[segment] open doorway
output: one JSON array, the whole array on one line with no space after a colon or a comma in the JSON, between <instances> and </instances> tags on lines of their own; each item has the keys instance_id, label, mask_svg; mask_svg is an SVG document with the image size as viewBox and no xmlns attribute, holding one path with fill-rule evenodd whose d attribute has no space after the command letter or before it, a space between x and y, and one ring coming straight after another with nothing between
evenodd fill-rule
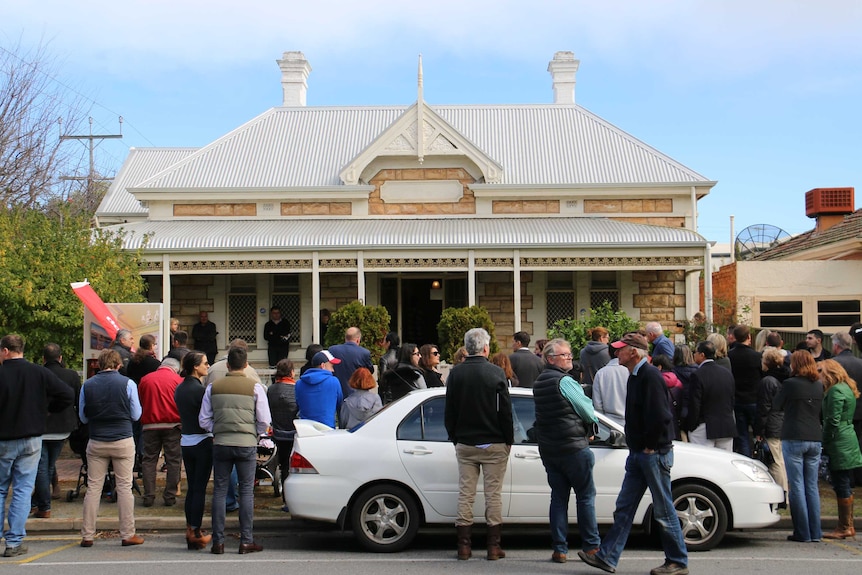
<instances>
[{"instance_id":1,"label":"open doorway","mask_svg":"<svg viewBox=\"0 0 862 575\"><path fill-rule=\"evenodd\" d=\"M390 329L399 333L402 342L414 343L420 346L427 343L438 344L437 328L443 309L450 307L462 307L467 305L467 282L465 277L438 276L432 277L422 275L424 277L387 277L381 279L381 304L387 308L392 319Z\"/></svg>"}]
</instances>

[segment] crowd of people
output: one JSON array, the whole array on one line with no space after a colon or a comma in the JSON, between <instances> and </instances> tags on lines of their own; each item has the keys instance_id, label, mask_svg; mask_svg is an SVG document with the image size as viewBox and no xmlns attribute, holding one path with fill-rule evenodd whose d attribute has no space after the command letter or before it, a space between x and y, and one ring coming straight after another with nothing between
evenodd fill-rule
<instances>
[{"instance_id":1,"label":"crowd of people","mask_svg":"<svg viewBox=\"0 0 862 575\"><path fill-rule=\"evenodd\" d=\"M457 558L471 558L473 507L479 475L483 476L488 560L504 559L500 492L513 439L510 387L533 388L536 438L551 490L549 518L554 562L567 562L568 501L575 491L581 540L580 560L613 573L625 546L634 513L646 489L651 491L654 517L663 532L664 564L652 570L652 575L688 574L686 547L671 499L670 480L674 439L761 457L785 492L793 523L790 541L807 542L854 537L852 488L862 480L862 402L858 402L862 363L851 351L862 337L862 323L831 336L831 346L823 346L824 333L812 329L796 351L785 350L779 333L762 329L754 338L748 325L731 326L724 334L709 333L693 347L670 341L657 321L613 341L606 327L592 328L587 345L578 352L565 339L539 340L531 352L529 333L513 335L513 353L490 354L490 335L481 327L468 331L446 378L445 424L459 464ZM14 447L15 457L0 466L0 501L11 491L4 557L26 554L24 523L30 511L37 518L50 517L51 480L64 440L85 424L87 481L80 546L92 547L96 538L96 520L106 475L112 470L117 496L121 546L141 545L145 540L135 532L133 474L139 467L143 482L142 505L153 506L158 494L166 507L177 504L182 465L186 472L186 541L189 549L224 553L224 513L238 508L241 528L239 554L262 551L253 534L253 492L257 451L261 442L273 441L283 478L288 474L297 417L334 427L355 428L391 402L414 390L444 386L438 345L403 343L395 332L385 335L386 351L375 368L358 327L347 328L342 345L309 345L300 374L286 352L291 329L275 307L265 330L276 369L272 383L262 381L248 361L248 345L235 339L218 362L212 349L188 350L188 335L172 322L170 351L159 361L154 337L142 335L134 352L130 331L119 330L113 346L100 352L97 373L81 384L77 373L64 367L59 345L45 345L43 367L23 360L24 340L11 334L0 339L0 443ZM595 521L594 459L588 444L596 432L597 412L625 426L629 457L611 528L602 540ZM821 532L818 481L825 466L837 498L839 521L834 532ZM213 481L211 534L202 525L210 476ZM217 332L202 312L195 342ZM167 473L164 489L157 494L157 464L163 454Z\"/></svg>"}]
</instances>

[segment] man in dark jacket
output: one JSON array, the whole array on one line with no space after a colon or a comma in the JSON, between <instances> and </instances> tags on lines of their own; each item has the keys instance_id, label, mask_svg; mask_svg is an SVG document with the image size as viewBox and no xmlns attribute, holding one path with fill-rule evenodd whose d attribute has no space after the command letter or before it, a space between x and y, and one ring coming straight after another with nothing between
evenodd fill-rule
<instances>
[{"instance_id":1,"label":"man in dark jacket","mask_svg":"<svg viewBox=\"0 0 862 575\"><path fill-rule=\"evenodd\" d=\"M686 426L689 432L689 439L691 443L732 451L734 438L737 434L734 413L735 384L732 373L715 363L715 345L708 341L702 341L697 344L694 358L699 367L692 375Z\"/></svg>"},{"instance_id":2,"label":"man in dark jacket","mask_svg":"<svg viewBox=\"0 0 862 575\"><path fill-rule=\"evenodd\" d=\"M513 335L513 347L514 351L509 357L512 369L517 377L519 387L531 388L535 380L545 367L543 360L529 350L530 335L523 331L519 331Z\"/></svg>"},{"instance_id":3,"label":"man in dark jacket","mask_svg":"<svg viewBox=\"0 0 862 575\"><path fill-rule=\"evenodd\" d=\"M551 488L550 521L553 548L552 561L564 564L567 560L568 512L570 493L574 489L577 500L577 518L583 551L588 552L596 549L601 544L595 511L596 491L592 471L596 460L589 446L590 438L595 435L596 418L591 400L584 393L580 384L567 374L572 368L573 357L570 344L563 339L553 339L542 348L546 366L532 386L535 400L535 422L539 452L547 474L548 483Z\"/></svg>"},{"instance_id":4,"label":"man in dark jacket","mask_svg":"<svg viewBox=\"0 0 862 575\"><path fill-rule=\"evenodd\" d=\"M578 556L589 565L613 573L626 544L636 510L646 489L649 488L653 503L653 515L662 533L661 539L665 555L665 563L651 570L651 575L689 575L687 552L678 516L673 505L670 476L673 460L673 438L675 433L665 383L660 371L648 362L648 343L645 337L637 333L631 333L611 345L618 350L619 362L631 371L626 397L626 438L629 450L624 479L617 499L613 525L595 553L579 551Z\"/></svg>"},{"instance_id":5,"label":"man in dark jacket","mask_svg":"<svg viewBox=\"0 0 862 575\"><path fill-rule=\"evenodd\" d=\"M32 504L37 509L34 514L34 518L50 518L51 512L52 479L55 473L57 460L62 450L65 441L78 425L78 418L75 406L71 405L59 413L49 413L46 420L46 431L42 438L42 447ZM80 376L75 371L63 367L61 349L57 343L47 343L43 350L43 365L69 387L76 398L80 390L81 384Z\"/></svg>"},{"instance_id":6,"label":"man in dark jacket","mask_svg":"<svg viewBox=\"0 0 862 575\"><path fill-rule=\"evenodd\" d=\"M277 365L279 361L288 357L291 332L291 326L289 321L283 318L281 308L277 306L273 306L270 310L270 320L264 325L264 338L268 344L268 358L269 366L273 367Z\"/></svg>"},{"instance_id":7,"label":"man in dark jacket","mask_svg":"<svg viewBox=\"0 0 862 575\"><path fill-rule=\"evenodd\" d=\"M362 336L361 330L357 327L349 327L345 333L345 343L331 346L328 351L336 358L340 360L334 367L334 374L341 384L343 398L348 397L353 391L348 382L354 371L359 368L364 368L373 374L374 368L369 350L360 345Z\"/></svg>"},{"instance_id":8,"label":"man in dark jacket","mask_svg":"<svg viewBox=\"0 0 862 575\"><path fill-rule=\"evenodd\" d=\"M752 340L749 327L745 325L737 325L734 329L735 346L728 352L735 384L735 413L737 432L735 451L749 457L751 456L751 431L757 416L757 392L762 374L762 355L751 347Z\"/></svg>"},{"instance_id":9,"label":"man in dark jacket","mask_svg":"<svg viewBox=\"0 0 862 575\"><path fill-rule=\"evenodd\" d=\"M27 547L22 544L26 532L25 527L41 454L42 437L46 424L46 412L59 413L73 404L74 397L71 389L43 366L35 365L23 359L24 343L22 336L11 334L0 339L0 432L0 499L0 525L6 545L3 557L14 557L27 553ZM11 485L12 495L8 510L8 529L6 529L6 501Z\"/></svg>"},{"instance_id":10,"label":"man in dark jacket","mask_svg":"<svg viewBox=\"0 0 862 575\"><path fill-rule=\"evenodd\" d=\"M208 320L208 312L202 310L199 314L199 323L195 324L192 329L192 337L194 341L194 349L204 352L207 356L209 363L213 365L218 350L217 341L217 337L218 333L216 325Z\"/></svg>"},{"instance_id":11,"label":"man in dark jacket","mask_svg":"<svg viewBox=\"0 0 862 575\"><path fill-rule=\"evenodd\" d=\"M506 556L500 545L502 514L501 492L511 446L514 441L514 431L511 400L508 391L508 382L503 370L488 361L490 338L488 332L481 328L473 328L466 333L464 339L468 357L450 372L447 383L444 419L449 438L455 445L459 474L458 515L456 521L458 544L458 559L465 560L471 557L471 529L473 521L473 508L480 469L484 478L485 514L487 529L487 560L495 560Z\"/></svg>"},{"instance_id":12,"label":"man in dark jacket","mask_svg":"<svg viewBox=\"0 0 862 575\"><path fill-rule=\"evenodd\" d=\"M115 340L111 348L119 354L121 358L121 365L119 371L121 375L127 375L127 368L131 358L132 354L131 348L134 342L133 333L127 329L121 329L116 332Z\"/></svg>"}]
</instances>

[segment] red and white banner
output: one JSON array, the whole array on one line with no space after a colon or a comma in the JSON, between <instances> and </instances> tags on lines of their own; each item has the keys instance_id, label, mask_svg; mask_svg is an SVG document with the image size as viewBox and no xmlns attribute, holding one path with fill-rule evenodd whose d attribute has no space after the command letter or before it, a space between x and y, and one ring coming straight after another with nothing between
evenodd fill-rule
<instances>
[{"instance_id":1,"label":"red and white banner","mask_svg":"<svg viewBox=\"0 0 862 575\"><path fill-rule=\"evenodd\" d=\"M84 304L95 316L96 320L107 333L113 341L120 326L114 316L100 297L92 288L88 281L71 283L71 287L75 293Z\"/></svg>"}]
</instances>

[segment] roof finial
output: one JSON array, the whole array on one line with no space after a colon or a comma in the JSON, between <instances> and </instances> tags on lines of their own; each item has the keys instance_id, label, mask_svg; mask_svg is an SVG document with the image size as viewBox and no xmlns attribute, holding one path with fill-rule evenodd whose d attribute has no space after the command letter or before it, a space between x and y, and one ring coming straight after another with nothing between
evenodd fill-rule
<instances>
[{"instance_id":1,"label":"roof finial","mask_svg":"<svg viewBox=\"0 0 862 575\"><path fill-rule=\"evenodd\" d=\"M423 77L422 56L420 52L418 59L418 101L420 104L423 100Z\"/></svg>"},{"instance_id":2,"label":"roof finial","mask_svg":"<svg viewBox=\"0 0 862 575\"><path fill-rule=\"evenodd\" d=\"M423 89L423 80L422 57L419 53L418 68L418 88L417 111L417 159L420 165L424 163L424 153L425 149L424 134L424 112Z\"/></svg>"}]
</instances>

